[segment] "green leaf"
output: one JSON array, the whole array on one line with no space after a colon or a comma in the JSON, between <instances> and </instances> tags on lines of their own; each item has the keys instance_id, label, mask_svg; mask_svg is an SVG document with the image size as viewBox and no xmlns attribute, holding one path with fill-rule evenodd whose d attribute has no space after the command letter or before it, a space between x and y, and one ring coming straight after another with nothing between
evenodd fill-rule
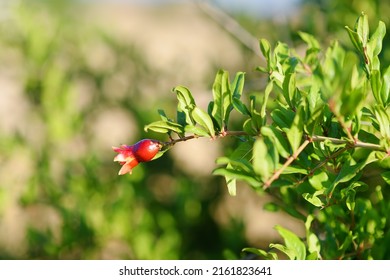
<instances>
[{"instance_id":1,"label":"green leaf","mask_svg":"<svg viewBox=\"0 0 390 280\"><path fill-rule=\"evenodd\" d=\"M305 260L306 258L306 249L305 245L296 234L286 229L281 226L278 225L274 227L282 237L284 239L285 247L277 244L272 244L274 248L278 249L283 252L292 260Z\"/></svg>"},{"instance_id":2,"label":"green leaf","mask_svg":"<svg viewBox=\"0 0 390 280\"><path fill-rule=\"evenodd\" d=\"M313 35L303 32L299 31L298 34L304 42L306 42L309 48L310 49L314 49L318 50L320 49L320 45L319 43Z\"/></svg>"},{"instance_id":3,"label":"green leaf","mask_svg":"<svg viewBox=\"0 0 390 280\"><path fill-rule=\"evenodd\" d=\"M270 94L273 88L273 83L271 80L267 85L264 94L264 98L263 103L261 109L260 115L263 120L266 120L266 112L268 100Z\"/></svg>"},{"instance_id":4,"label":"green leaf","mask_svg":"<svg viewBox=\"0 0 390 280\"><path fill-rule=\"evenodd\" d=\"M241 251L254 254L259 256L267 260L278 260L278 257L276 253L271 252L267 252L263 250L254 248L245 248Z\"/></svg>"},{"instance_id":5,"label":"green leaf","mask_svg":"<svg viewBox=\"0 0 390 280\"><path fill-rule=\"evenodd\" d=\"M264 181L265 181L269 178L272 171L273 162L272 158L270 154L267 146L263 138L258 138L255 142L253 148L253 167L255 172L260 175L263 180Z\"/></svg>"},{"instance_id":6,"label":"green leaf","mask_svg":"<svg viewBox=\"0 0 390 280\"><path fill-rule=\"evenodd\" d=\"M216 76L212 89L214 101L213 105L212 114L218 125L220 130L224 130L223 129L227 122L228 115L227 113L229 109L231 100L231 95L229 81L229 76L227 72L223 70L219 70Z\"/></svg>"},{"instance_id":7,"label":"green leaf","mask_svg":"<svg viewBox=\"0 0 390 280\"><path fill-rule=\"evenodd\" d=\"M390 104L390 65L384 72L383 77L383 81L380 94L383 106L386 107Z\"/></svg>"},{"instance_id":8,"label":"green leaf","mask_svg":"<svg viewBox=\"0 0 390 280\"><path fill-rule=\"evenodd\" d=\"M243 72L238 72L236 75L234 80L231 85L232 99L232 103L234 108L239 112L244 115L248 115L249 116L251 115L247 107L242 103L241 98L244 85L245 77L245 73ZM230 111L227 112L230 113Z\"/></svg>"},{"instance_id":9,"label":"green leaf","mask_svg":"<svg viewBox=\"0 0 390 280\"><path fill-rule=\"evenodd\" d=\"M158 109L158 112L163 122L164 121L170 121L166 115L165 111L161 109Z\"/></svg>"},{"instance_id":10,"label":"green leaf","mask_svg":"<svg viewBox=\"0 0 390 280\"><path fill-rule=\"evenodd\" d=\"M237 170L228 168L221 167L219 168L218 168L213 171L213 175L219 175L224 176L231 179L232 178L239 180L245 181L246 182L250 185L254 187L260 187L261 185L260 181L258 181L255 177L253 173L248 173L241 170Z\"/></svg>"},{"instance_id":11,"label":"green leaf","mask_svg":"<svg viewBox=\"0 0 390 280\"><path fill-rule=\"evenodd\" d=\"M296 91L296 77L295 73L287 73L283 82L283 95L287 103L291 109L295 109L292 103L295 97Z\"/></svg>"},{"instance_id":12,"label":"green leaf","mask_svg":"<svg viewBox=\"0 0 390 280\"><path fill-rule=\"evenodd\" d=\"M271 47L269 43L266 39L260 39L260 49L266 60L268 64L268 72L271 68L270 67L272 62L271 59Z\"/></svg>"},{"instance_id":13,"label":"green leaf","mask_svg":"<svg viewBox=\"0 0 390 280\"><path fill-rule=\"evenodd\" d=\"M208 131L203 128L204 127L190 125L186 125L184 129L186 133L190 133L199 136L207 137L210 136Z\"/></svg>"},{"instance_id":14,"label":"green leaf","mask_svg":"<svg viewBox=\"0 0 390 280\"><path fill-rule=\"evenodd\" d=\"M362 44L361 39L357 32L353 31L352 29L347 26L345 26L345 27L347 31L351 41L354 46L358 51L361 55L363 52L363 48Z\"/></svg>"},{"instance_id":15,"label":"green leaf","mask_svg":"<svg viewBox=\"0 0 390 280\"><path fill-rule=\"evenodd\" d=\"M161 133L175 132L179 134L182 134L183 132L183 127L179 124L169 121L164 121L160 120L162 121L157 121L145 126L145 131L151 130L156 132Z\"/></svg>"},{"instance_id":16,"label":"green leaf","mask_svg":"<svg viewBox=\"0 0 390 280\"><path fill-rule=\"evenodd\" d=\"M314 216L312 215L308 215L305 223L306 235L306 240L308 251L311 253L309 254L313 254L313 259L318 259L321 249L321 245L319 240L317 236L310 230L312 222L314 221ZM308 259L312 259L312 258L308 256Z\"/></svg>"},{"instance_id":17,"label":"green leaf","mask_svg":"<svg viewBox=\"0 0 390 280\"><path fill-rule=\"evenodd\" d=\"M227 183L228 192L230 196L236 196L236 181L238 181L234 177L229 175L225 175L226 185Z\"/></svg>"},{"instance_id":18,"label":"green leaf","mask_svg":"<svg viewBox=\"0 0 390 280\"><path fill-rule=\"evenodd\" d=\"M271 115L272 120L274 121L277 126L284 131L291 127L295 116L294 112L283 107L279 107L279 108L272 110Z\"/></svg>"},{"instance_id":19,"label":"green leaf","mask_svg":"<svg viewBox=\"0 0 390 280\"><path fill-rule=\"evenodd\" d=\"M235 98L239 99L241 98L244 86L245 78L245 73L243 72L237 72L235 78L232 83L231 86L232 97Z\"/></svg>"},{"instance_id":20,"label":"green leaf","mask_svg":"<svg viewBox=\"0 0 390 280\"><path fill-rule=\"evenodd\" d=\"M180 86L178 86L173 89L174 93L176 93L178 101L178 123L184 126L185 124L194 125L195 125L195 123L191 116L190 112L196 107L195 101L190 91L186 87Z\"/></svg>"},{"instance_id":21,"label":"green leaf","mask_svg":"<svg viewBox=\"0 0 390 280\"><path fill-rule=\"evenodd\" d=\"M191 115L195 122L197 123L207 130L208 134L212 137L213 137L215 136L215 132L213 122L210 116L204 111L198 107L196 107L191 111Z\"/></svg>"},{"instance_id":22,"label":"green leaf","mask_svg":"<svg viewBox=\"0 0 390 280\"><path fill-rule=\"evenodd\" d=\"M390 139L390 116L389 116L384 108L380 106L376 106L374 109L375 116L377 121L379 125L379 131L384 139ZM386 149L388 148L387 146Z\"/></svg>"},{"instance_id":23,"label":"green leaf","mask_svg":"<svg viewBox=\"0 0 390 280\"><path fill-rule=\"evenodd\" d=\"M340 171L328 190L329 193L332 194L336 186L340 183L348 182L358 175L359 172L367 165L378 160L375 156L375 153L371 153L368 157L360 162L356 163L354 163L353 159L350 157L342 166Z\"/></svg>"},{"instance_id":24,"label":"green leaf","mask_svg":"<svg viewBox=\"0 0 390 280\"><path fill-rule=\"evenodd\" d=\"M372 70L371 73L370 79L371 87L374 97L378 104L384 105L384 103L381 96L382 81L381 80L380 71L378 70Z\"/></svg>"},{"instance_id":25,"label":"green leaf","mask_svg":"<svg viewBox=\"0 0 390 280\"><path fill-rule=\"evenodd\" d=\"M303 198L309 202L313 205L317 207L323 207L324 203L322 202L320 198L318 198L318 195L322 195L323 193L322 189L321 191L316 191L316 192L312 194L308 193L304 193L302 194Z\"/></svg>"},{"instance_id":26,"label":"green leaf","mask_svg":"<svg viewBox=\"0 0 390 280\"><path fill-rule=\"evenodd\" d=\"M270 138L273 143L275 146L278 152L282 157L287 158L290 156L289 149L289 145L286 139L283 135L282 132L275 127L273 126L263 126L261 129L261 134L266 137Z\"/></svg>"},{"instance_id":27,"label":"green leaf","mask_svg":"<svg viewBox=\"0 0 390 280\"><path fill-rule=\"evenodd\" d=\"M244 159L233 159L226 157L221 157L216 160L216 162L217 164L222 165L226 164L235 169L242 170L249 173L253 172L253 170L252 166L249 162Z\"/></svg>"},{"instance_id":28,"label":"green leaf","mask_svg":"<svg viewBox=\"0 0 390 280\"><path fill-rule=\"evenodd\" d=\"M369 54L371 57L376 56L378 56L382 49L382 44L384 37L386 33L386 26L384 22L381 21L380 20L377 28L370 38L370 39L367 45L368 50Z\"/></svg>"},{"instance_id":29,"label":"green leaf","mask_svg":"<svg viewBox=\"0 0 390 280\"><path fill-rule=\"evenodd\" d=\"M331 183L329 180L329 178L328 173L322 170L321 170L314 172L314 173L308 180L312 187L316 189L317 190L325 189L329 187Z\"/></svg>"},{"instance_id":30,"label":"green leaf","mask_svg":"<svg viewBox=\"0 0 390 280\"><path fill-rule=\"evenodd\" d=\"M355 26L355 30L359 36L360 39L362 43L362 44L364 48L367 44L369 36L369 28L368 19L366 14L362 12L357 21Z\"/></svg>"},{"instance_id":31,"label":"green leaf","mask_svg":"<svg viewBox=\"0 0 390 280\"><path fill-rule=\"evenodd\" d=\"M293 154L299 147L302 139L303 133L303 121L301 117L300 110L298 110L295 115L293 122L289 130L286 132L288 140L291 146Z\"/></svg>"},{"instance_id":32,"label":"green leaf","mask_svg":"<svg viewBox=\"0 0 390 280\"><path fill-rule=\"evenodd\" d=\"M302 174L306 175L308 174L308 170L302 167L296 166L292 166L290 165L284 169L282 174ZM277 169L280 169L282 166L282 164L279 164Z\"/></svg>"},{"instance_id":33,"label":"green leaf","mask_svg":"<svg viewBox=\"0 0 390 280\"><path fill-rule=\"evenodd\" d=\"M390 185L390 171L385 171L387 172L383 172L381 175L385 182L389 185Z\"/></svg>"}]
</instances>

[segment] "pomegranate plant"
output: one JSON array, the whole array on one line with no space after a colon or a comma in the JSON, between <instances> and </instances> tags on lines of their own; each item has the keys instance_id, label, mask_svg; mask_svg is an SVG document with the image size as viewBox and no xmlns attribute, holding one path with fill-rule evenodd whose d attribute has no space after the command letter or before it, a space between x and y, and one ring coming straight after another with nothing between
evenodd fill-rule
<instances>
[{"instance_id":1,"label":"pomegranate plant","mask_svg":"<svg viewBox=\"0 0 390 280\"><path fill-rule=\"evenodd\" d=\"M221 70L217 73L212 89L212 98L206 111L198 107L190 90L182 85L173 89L178 101L176 117L168 117L163 110L159 110L161 119L148 125L144 128L167 136L167 142L144 140L132 146L123 146L114 149L118 154L114 159L123 165L119 174L129 173L138 163L152 160L158 153L163 154L176 143L200 137L218 138L227 137L236 137L236 146L233 152L217 159L214 174L224 176L230 195L236 195L236 180L244 181L260 194L267 193L275 199L264 208L273 211L283 211L302 221L306 229L306 236L298 236L293 232L278 225L274 226L284 240L284 244L270 244L268 248L244 248L245 252L253 253L267 259L277 259L279 253L284 253L289 259L321 259L390 258L390 252L389 189L390 179L390 66L381 65L380 55L386 30L385 24L380 21L375 31L370 33L367 16L362 13L353 28L345 27L354 48L344 47L334 40L325 50L312 35L302 32L298 34L306 46L305 54L301 55L294 49L279 41L273 49L267 40L260 39L260 48L267 64L258 68L259 74L269 79L261 94L251 94L248 99L244 91L245 73L239 72L230 82L228 72ZM233 110L241 116L241 130L231 130L230 115Z\"/></svg>"}]
</instances>

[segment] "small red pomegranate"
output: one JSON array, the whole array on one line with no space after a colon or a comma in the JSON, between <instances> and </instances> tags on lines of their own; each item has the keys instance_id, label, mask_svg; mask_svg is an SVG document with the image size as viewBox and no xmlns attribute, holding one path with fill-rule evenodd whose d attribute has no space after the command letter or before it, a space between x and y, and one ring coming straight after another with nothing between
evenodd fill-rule
<instances>
[{"instance_id":1,"label":"small red pomegranate","mask_svg":"<svg viewBox=\"0 0 390 280\"><path fill-rule=\"evenodd\" d=\"M133 153L138 162L147 162L153 159L158 152L159 152L161 147L161 143L159 141L148 139L144 139L140 141L133 145Z\"/></svg>"},{"instance_id":2,"label":"small red pomegranate","mask_svg":"<svg viewBox=\"0 0 390 280\"><path fill-rule=\"evenodd\" d=\"M161 149L162 145L159 141L155 140L148 139L144 139L131 146L126 145L122 145L119 147L112 147L114 151L118 153L113 160L119 162L122 166L118 174L121 175L128 173L132 174L132 169L136 166L141 162L147 162L152 160Z\"/></svg>"}]
</instances>

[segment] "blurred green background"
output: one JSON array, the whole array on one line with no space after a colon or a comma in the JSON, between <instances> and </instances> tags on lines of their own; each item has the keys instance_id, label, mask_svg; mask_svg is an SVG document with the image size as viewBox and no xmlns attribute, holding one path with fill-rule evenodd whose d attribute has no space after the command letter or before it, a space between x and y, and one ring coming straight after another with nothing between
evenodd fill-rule
<instances>
[{"instance_id":1,"label":"blurred green background","mask_svg":"<svg viewBox=\"0 0 390 280\"><path fill-rule=\"evenodd\" d=\"M255 94L262 89L264 78L253 69L264 61L224 28L219 18L190 1L151 5L105 1L12 1L0 0L0 259L236 259L248 257L241 254L241 249L248 246L263 248L278 238L273 228L276 223L303 234L303 225L287 216L263 210L262 205L271 198L259 196L246 185L239 185L237 198L228 196L223 178L210 175L215 166L215 159L234 147L234 138L215 141L200 139L177 144L161 158L136 167L132 175L116 176L120 167L112 161L114 156L111 146L134 143L142 138L161 138L143 130L143 126L159 118L157 110L162 108L173 115L177 102L170 89L180 84L190 88L199 105L205 107L211 97L211 86L217 69L222 68L230 72L245 71L248 76L244 95ZM382 19L389 28L390 3L383 1L322 0L318 1L304 1L291 12L255 15L232 9L228 13L256 39L265 37L272 42L284 41L300 49L296 30L311 32L325 45L335 37L350 48L344 26L352 26L361 11L366 11L373 27ZM387 35L382 56L386 65L390 60L389 39Z\"/></svg>"}]
</instances>

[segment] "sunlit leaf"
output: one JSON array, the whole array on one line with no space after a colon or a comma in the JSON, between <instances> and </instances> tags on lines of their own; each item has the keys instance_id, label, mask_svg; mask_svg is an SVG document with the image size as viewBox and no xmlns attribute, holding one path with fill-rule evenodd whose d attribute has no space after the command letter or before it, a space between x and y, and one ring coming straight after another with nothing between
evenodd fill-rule
<instances>
[{"instance_id":1,"label":"sunlit leaf","mask_svg":"<svg viewBox=\"0 0 390 280\"><path fill-rule=\"evenodd\" d=\"M176 123L169 121L164 121L160 120L162 121L157 121L145 126L145 131L151 130L157 132L162 133L166 133L172 131L177 133L180 134L183 132L183 127L180 125Z\"/></svg>"},{"instance_id":2,"label":"sunlit leaf","mask_svg":"<svg viewBox=\"0 0 390 280\"><path fill-rule=\"evenodd\" d=\"M204 111L198 107L196 107L191 111L191 115L195 121L197 123L207 130L208 134L212 137L216 136L215 135L215 132L213 122L210 116Z\"/></svg>"},{"instance_id":3,"label":"sunlit leaf","mask_svg":"<svg viewBox=\"0 0 390 280\"><path fill-rule=\"evenodd\" d=\"M285 253L287 255L288 255L291 260L305 260L306 258L306 249L305 245L296 234L291 231L286 229L279 225L278 225L274 227L282 237L284 240L285 246L274 244L273 247L278 249Z\"/></svg>"},{"instance_id":4,"label":"sunlit leaf","mask_svg":"<svg viewBox=\"0 0 390 280\"><path fill-rule=\"evenodd\" d=\"M254 248L245 248L241 251L254 254L259 256L267 260L278 260L278 257L276 253L271 252L267 252L263 250Z\"/></svg>"}]
</instances>

